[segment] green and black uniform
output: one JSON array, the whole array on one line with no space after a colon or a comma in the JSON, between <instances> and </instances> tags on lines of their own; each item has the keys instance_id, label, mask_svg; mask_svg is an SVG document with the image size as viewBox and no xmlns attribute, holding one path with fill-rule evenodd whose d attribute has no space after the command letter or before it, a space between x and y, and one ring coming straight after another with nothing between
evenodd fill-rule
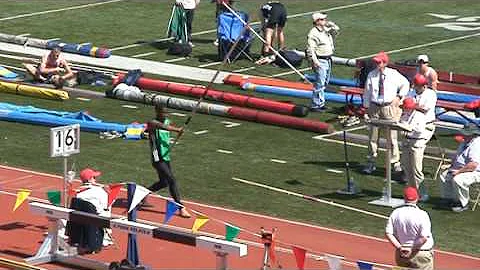
<instances>
[{"instance_id":1,"label":"green and black uniform","mask_svg":"<svg viewBox=\"0 0 480 270\"><path fill-rule=\"evenodd\" d=\"M156 169L158 176L159 180L148 188L150 191L155 192L168 186L170 194L177 203L181 204L180 199L180 195L177 187L176 180L171 169L170 162L170 131L163 129L159 128L155 128L150 130L149 138L151 153L152 166ZM163 122L164 126L168 126L170 122L167 118Z\"/></svg>"}]
</instances>

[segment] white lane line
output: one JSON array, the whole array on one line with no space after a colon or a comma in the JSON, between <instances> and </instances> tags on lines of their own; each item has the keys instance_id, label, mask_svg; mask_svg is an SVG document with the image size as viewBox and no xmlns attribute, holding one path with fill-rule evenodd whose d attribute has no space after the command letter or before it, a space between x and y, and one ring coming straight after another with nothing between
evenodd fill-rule
<instances>
[{"instance_id":1,"label":"white lane line","mask_svg":"<svg viewBox=\"0 0 480 270\"><path fill-rule=\"evenodd\" d=\"M325 134L324 134L312 137L312 138L317 139L324 138L336 135L344 132L342 130L331 133ZM348 129L344 130L347 132L355 131L356 130L364 129L368 126L367 125L363 125L361 126L355 127Z\"/></svg>"},{"instance_id":2,"label":"white lane line","mask_svg":"<svg viewBox=\"0 0 480 270\"><path fill-rule=\"evenodd\" d=\"M11 182L15 182L15 183L19 181L21 181L25 179L28 179L33 177L33 175L24 175L26 176L19 177L12 179L1 181L0 180L1 185L4 185Z\"/></svg>"},{"instance_id":3,"label":"white lane line","mask_svg":"<svg viewBox=\"0 0 480 270\"><path fill-rule=\"evenodd\" d=\"M187 59L186 57L179 57L181 58L177 58L166 60L163 62L169 63L181 61Z\"/></svg>"},{"instance_id":4,"label":"white lane line","mask_svg":"<svg viewBox=\"0 0 480 270\"><path fill-rule=\"evenodd\" d=\"M210 205L196 202L192 201L184 200L188 204L199 206L212 209L216 209L233 213L235 213L247 216L258 217L276 221L294 225L296 225L331 232L353 236L365 239L374 240L380 242L389 243L386 239L347 231L336 229L295 221L280 218L239 210L231 209L219 206ZM40 172L3 165L0 165L0 168L32 174L50 177L59 179L63 182L63 176ZM460 253L451 252L435 249L435 252L437 252L461 257L478 261L480 261L480 258ZM168 200L171 198L166 197L156 194L150 194L152 196ZM16 196L16 194L6 192L2 192L0 189L0 193ZM48 203L48 201L42 199L30 197L39 201ZM78 179L74 181L80 182ZM121 189L125 192L127 190Z\"/></svg>"},{"instance_id":5,"label":"white lane line","mask_svg":"<svg viewBox=\"0 0 480 270\"><path fill-rule=\"evenodd\" d=\"M147 52L149 53L144 53L131 56L133 58L138 58L146 56L148 56L158 53L156 52Z\"/></svg>"},{"instance_id":6,"label":"white lane line","mask_svg":"<svg viewBox=\"0 0 480 270\"><path fill-rule=\"evenodd\" d=\"M330 169L326 169L327 172L338 173L336 174L341 174L344 172L340 170Z\"/></svg>"},{"instance_id":7,"label":"white lane line","mask_svg":"<svg viewBox=\"0 0 480 270\"><path fill-rule=\"evenodd\" d=\"M345 9L355 7L366 5L373 3L383 2L386 0L372 0L374 1L369 1L353 4L335 7L327 9L296 14L295 14L287 16L287 18L294 18L303 16L315 13L316 12L325 12L329 11ZM141 42L124 46L112 48L109 50L113 51L120 50L137 47L142 46L149 44L166 41L174 39L171 37L169 38L164 38L155 40L148 42ZM207 30L199 32L193 33L192 32L192 36L202 35L205 34L214 33L218 30L216 29L210 29L212 30ZM256 22L252 22L251 21L250 26L256 25L261 23L257 21Z\"/></svg>"},{"instance_id":8,"label":"white lane line","mask_svg":"<svg viewBox=\"0 0 480 270\"><path fill-rule=\"evenodd\" d=\"M208 130L200 130L202 131L198 131L194 132L195 135L199 135L203 134L208 133Z\"/></svg>"},{"instance_id":9,"label":"white lane line","mask_svg":"<svg viewBox=\"0 0 480 270\"><path fill-rule=\"evenodd\" d=\"M344 145L343 144L344 142L340 140L337 140L325 138L314 138L322 141L327 142L331 142ZM441 161L451 162L451 160L447 158L444 159L437 157L426 155L424 155L424 158L427 158L432 160ZM368 146L350 142L347 142L348 147L349 146L353 146L366 149L368 148ZM383 148L379 148L378 150L383 152L387 150Z\"/></svg>"},{"instance_id":10,"label":"white lane line","mask_svg":"<svg viewBox=\"0 0 480 270\"><path fill-rule=\"evenodd\" d=\"M78 97L75 99L82 101L90 101L92 100L88 98Z\"/></svg>"},{"instance_id":11,"label":"white lane line","mask_svg":"<svg viewBox=\"0 0 480 270\"><path fill-rule=\"evenodd\" d=\"M450 42L466 39L478 36L480 36L480 32L472 34L457 37L453 38L445 39L433 42L425 43L398 49L390 50L391 51L386 51L387 54L391 54L410 50L437 45ZM280 77L296 73L295 71L289 71L287 72L286 72L275 74L268 77ZM373 53L373 54L352 58L350 59L356 60L360 59L369 58L374 56L378 53ZM308 68L304 68L299 70L300 71L306 71L311 69L309 66Z\"/></svg>"},{"instance_id":12,"label":"white lane line","mask_svg":"<svg viewBox=\"0 0 480 270\"><path fill-rule=\"evenodd\" d=\"M225 124L225 127L228 128L239 126L241 125L241 123L237 123L228 121L221 121L222 124Z\"/></svg>"},{"instance_id":13,"label":"white lane line","mask_svg":"<svg viewBox=\"0 0 480 270\"><path fill-rule=\"evenodd\" d=\"M252 67L250 67L238 69L233 71L234 72L242 72L255 69L257 68L254 66Z\"/></svg>"},{"instance_id":14,"label":"white lane line","mask_svg":"<svg viewBox=\"0 0 480 270\"><path fill-rule=\"evenodd\" d=\"M123 105L120 107L131 109L137 109L138 107L134 105Z\"/></svg>"},{"instance_id":15,"label":"white lane line","mask_svg":"<svg viewBox=\"0 0 480 270\"><path fill-rule=\"evenodd\" d=\"M286 164L287 162L288 161L276 159L270 159L270 161L275 163Z\"/></svg>"},{"instance_id":16,"label":"white lane line","mask_svg":"<svg viewBox=\"0 0 480 270\"><path fill-rule=\"evenodd\" d=\"M58 9L53 10L49 10L37 12L22 14L9 17L1 18L0 17L0 21L4 21L11 20L19 18L31 17L33 16L64 11L71 10L86 8L101 5L118 2L122 1L126 1L124 0L109 0L111 1L100 2L81 5Z\"/></svg>"},{"instance_id":17,"label":"white lane line","mask_svg":"<svg viewBox=\"0 0 480 270\"><path fill-rule=\"evenodd\" d=\"M220 61L218 62L214 62L200 65L197 67L202 68L212 66L221 64L222 62Z\"/></svg>"},{"instance_id":18,"label":"white lane line","mask_svg":"<svg viewBox=\"0 0 480 270\"><path fill-rule=\"evenodd\" d=\"M186 115L186 114L174 112L173 112L169 114L172 115L181 117L185 117Z\"/></svg>"},{"instance_id":19,"label":"white lane line","mask_svg":"<svg viewBox=\"0 0 480 270\"><path fill-rule=\"evenodd\" d=\"M234 152L232 151L220 149L217 149L216 152L227 154L231 154Z\"/></svg>"}]
</instances>

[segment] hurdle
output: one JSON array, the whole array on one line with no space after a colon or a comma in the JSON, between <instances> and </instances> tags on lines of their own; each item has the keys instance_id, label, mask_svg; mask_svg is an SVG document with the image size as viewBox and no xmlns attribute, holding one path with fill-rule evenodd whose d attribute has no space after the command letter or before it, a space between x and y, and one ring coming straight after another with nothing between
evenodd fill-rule
<instances>
[{"instance_id":1,"label":"hurdle","mask_svg":"<svg viewBox=\"0 0 480 270\"><path fill-rule=\"evenodd\" d=\"M243 257L248 254L247 245L215 238L190 233L171 226L157 226L130 221L125 218L110 218L66 208L38 202L29 202L31 212L35 214L45 216L49 222L49 227L48 234L35 256L25 259L26 263L34 265L45 263L59 262L62 263L90 269L109 269L109 264L102 262L92 260L79 255L75 247L69 246L66 242L59 238L60 220L73 221L80 224L88 224L97 226L103 228L108 228L117 229L121 231L186 245L209 250L215 253L216 257L216 269L227 269L228 265L227 259L228 255Z\"/></svg>"}]
</instances>

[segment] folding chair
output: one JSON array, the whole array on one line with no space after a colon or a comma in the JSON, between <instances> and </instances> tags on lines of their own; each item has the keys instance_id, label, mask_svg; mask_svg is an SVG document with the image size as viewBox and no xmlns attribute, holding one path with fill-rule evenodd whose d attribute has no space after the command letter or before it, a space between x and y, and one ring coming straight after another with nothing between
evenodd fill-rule
<instances>
[{"instance_id":1,"label":"folding chair","mask_svg":"<svg viewBox=\"0 0 480 270\"><path fill-rule=\"evenodd\" d=\"M219 41L218 52L218 56L222 61L237 39L240 39L238 44L227 61L231 63L243 56L252 61L254 60L250 55L250 48L255 36L250 31L236 15L230 12L223 12L218 16L217 35ZM244 22L248 23L249 17L245 12L238 11L237 14L241 17Z\"/></svg>"}]
</instances>

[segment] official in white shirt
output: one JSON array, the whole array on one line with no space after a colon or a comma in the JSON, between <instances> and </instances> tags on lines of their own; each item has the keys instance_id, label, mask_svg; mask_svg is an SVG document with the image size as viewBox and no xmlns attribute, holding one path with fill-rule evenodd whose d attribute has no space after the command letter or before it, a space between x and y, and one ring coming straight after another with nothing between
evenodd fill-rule
<instances>
[{"instance_id":1,"label":"official in white shirt","mask_svg":"<svg viewBox=\"0 0 480 270\"><path fill-rule=\"evenodd\" d=\"M408 181L409 185L418 189L420 194L420 201L424 202L428 200L428 195L424 183L423 164L424 152L427 144L434 134L435 128L434 122L435 120L435 109L437 98L436 92L426 86L428 82L426 78L420 74L416 74L413 80L414 91L410 92L408 97L403 101L403 112L400 121L407 124L412 127L412 132L405 132L405 141L403 139L401 163L404 173L404 181Z\"/></svg>"},{"instance_id":2,"label":"official in white shirt","mask_svg":"<svg viewBox=\"0 0 480 270\"><path fill-rule=\"evenodd\" d=\"M368 75L365 84L365 89L363 97L363 105L367 110L366 118L373 118L399 121L401 114L400 103L409 91L410 87L408 80L396 70L387 67L389 60L388 55L382 51L377 54L372 60L377 64L377 68L371 71ZM376 169L376 161L378 148L379 132L379 128L370 124L369 131L368 163L363 172L367 174L373 173ZM392 168L397 172L401 171L399 150L396 130L392 130L390 135L392 140L392 156L391 158Z\"/></svg>"},{"instance_id":3,"label":"official in white shirt","mask_svg":"<svg viewBox=\"0 0 480 270\"><path fill-rule=\"evenodd\" d=\"M433 248L434 242L431 230L431 222L428 213L417 206L418 196L416 188L408 186L404 190L404 196L405 204L395 209L391 214L386 225L386 237L395 248L395 256L397 265L411 269L415 269L434 270L434 264Z\"/></svg>"},{"instance_id":4,"label":"official in white shirt","mask_svg":"<svg viewBox=\"0 0 480 270\"><path fill-rule=\"evenodd\" d=\"M460 145L449 169L445 171L440 175L441 191L441 196L447 206L451 207L451 210L455 212L461 212L467 210L470 197L469 190L470 185L480 182L480 129L476 124L470 123L461 131L465 137L465 141Z\"/></svg>"}]
</instances>

